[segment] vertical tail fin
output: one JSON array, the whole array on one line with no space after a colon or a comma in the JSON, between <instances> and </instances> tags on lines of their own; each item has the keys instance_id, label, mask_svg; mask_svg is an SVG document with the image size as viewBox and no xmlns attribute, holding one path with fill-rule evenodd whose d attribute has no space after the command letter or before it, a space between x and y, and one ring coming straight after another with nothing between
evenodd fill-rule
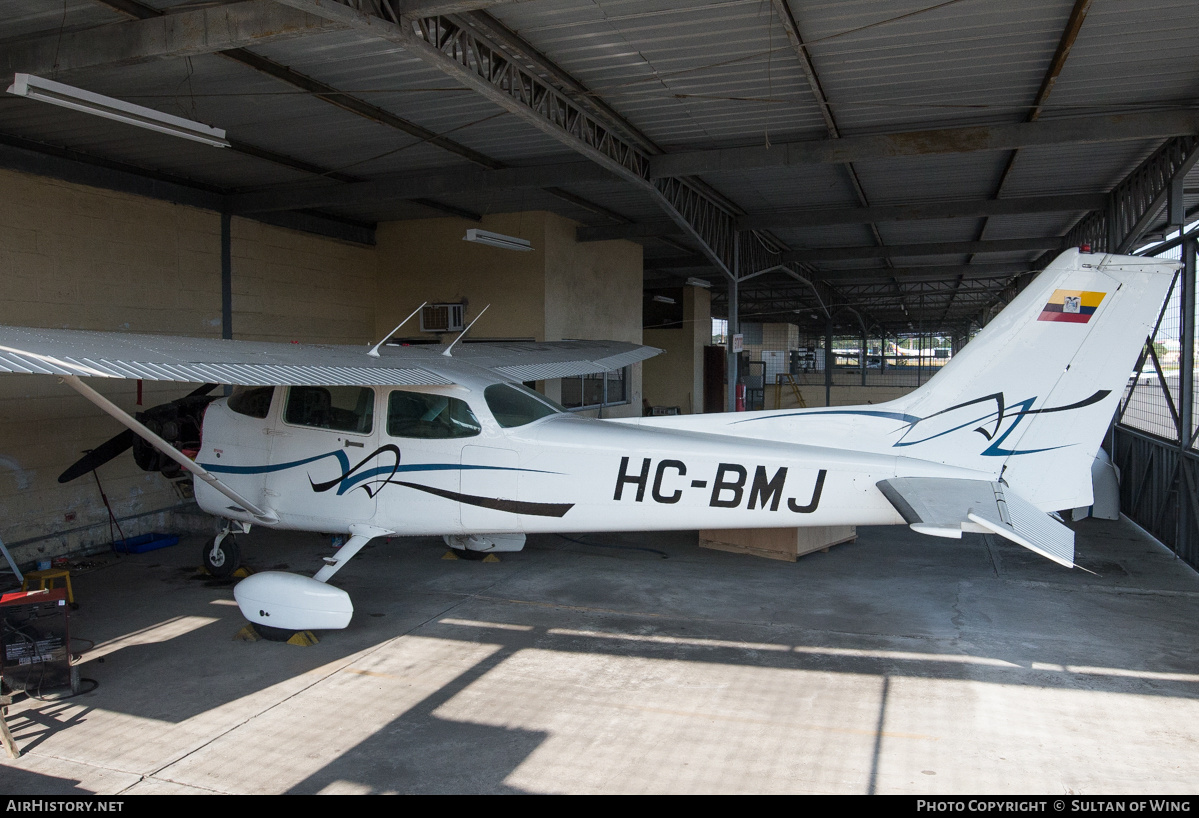
<instances>
[{"instance_id":1,"label":"vertical tail fin","mask_svg":"<svg viewBox=\"0 0 1199 818\"><path fill-rule=\"evenodd\" d=\"M894 447L914 457L967 467L999 476L1044 511L1090 505L1091 499L1090 466L1179 263L1136 257L1081 253L1071 249L1057 258L1029 286L933 378L917 391L887 405L909 417L911 424Z\"/></svg>"}]
</instances>

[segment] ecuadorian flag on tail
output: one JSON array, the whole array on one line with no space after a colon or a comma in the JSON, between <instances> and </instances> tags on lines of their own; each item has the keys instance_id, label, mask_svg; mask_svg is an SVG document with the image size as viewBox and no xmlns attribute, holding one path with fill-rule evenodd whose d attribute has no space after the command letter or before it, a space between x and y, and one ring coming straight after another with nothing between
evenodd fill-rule
<instances>
[{"instance_id":1,"label":"ecuadorian flag on tail","mask_svg":"<svg viewBox=\"0 0 1199 818\"><path fill-rule=\"evenodd\" d=\"M1102 292L1066 290L1057 289L1053 294L1038 318L1039 321L1047 321L1081 323L1087 323L1107 294Z\"/></svg>"}]
</instances>

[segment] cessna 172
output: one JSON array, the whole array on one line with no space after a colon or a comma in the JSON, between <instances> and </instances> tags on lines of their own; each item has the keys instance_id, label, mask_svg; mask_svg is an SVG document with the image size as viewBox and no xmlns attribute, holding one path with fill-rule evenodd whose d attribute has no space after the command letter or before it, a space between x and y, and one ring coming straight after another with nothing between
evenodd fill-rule
<instances>
[{"instance_id":1,"label":"cessna 172","mask_svg":"<svg viewBox=\"0 0 1199 818\"><path fill-rule=\"evenodd\" d=\"M354 610L348 594L326 582L372 538L391 535L443 535L452 547L478 552L519 550L528 533L903 524L925 534L960 538L963 532L994 532L1070 568L1073 563L1073 532L1046 512L1092 504L1091 463L1173 276L1176 262L1068 251L1054 261L927 384L896 401L867 406L604 420L577 417L519 383L614 369L656 355L657 349L604 341L357 348L0 327L0 371L57 375L180 467L194 474L198 505L227 524L205 551L205 564L216 573L231 573L239 556L230 534L257 525L349 535L345 543L313 577L270 571L254 574L234 587L242 613L256 625L287 630L343 628ZM199 391L140 421L86 385L91 377L236 384L230 397L211 399ZM181 421L197 404L202 409L202 435L189 452Z\"/></svg>"}]
</instances>

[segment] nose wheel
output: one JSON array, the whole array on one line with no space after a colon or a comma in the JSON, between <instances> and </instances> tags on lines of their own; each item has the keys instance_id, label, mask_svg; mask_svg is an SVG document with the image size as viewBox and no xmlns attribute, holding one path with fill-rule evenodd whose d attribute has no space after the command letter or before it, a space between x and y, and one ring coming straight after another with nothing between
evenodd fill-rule
<instances>
[{"instance_id":1,"label":"nose wheel","mask_svg":"<svg viewBox=\"0 0 1199 818\"><path fill-rule=\"evenodd\" d=\"M209 574L216 578L226 578L232 575L240 565L240 550L235 539L229 531L223 531L217 535L205 545L202 551L202 564Z\"/></svg>"}]
</instances>

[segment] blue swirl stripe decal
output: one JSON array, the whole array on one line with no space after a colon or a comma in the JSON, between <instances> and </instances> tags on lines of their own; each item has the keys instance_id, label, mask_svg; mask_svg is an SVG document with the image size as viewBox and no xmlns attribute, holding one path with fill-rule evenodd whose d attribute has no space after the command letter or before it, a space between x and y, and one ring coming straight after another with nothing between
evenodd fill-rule
<instances>
[{"instance_id":1,"label":"blue swirl stripe decal","mask_svg":"<svg viewBox=\"0 0 1199 818\"><path fill-rule=\"evenodd\" d=\"M1002 444L1026 416L1070 411L1084 408L1100 402L1110 394L1110 390L1098 390L1087 398L1068 405L1032 409L1038 397L1031 397L1015 403L1006 403L1004 393L996 393L957 404L924 417L895 412L850 409L842 410L833 409L804 411L738 420L736 424L775 420L779 418L806 417L816 415L840 415L874 417L894 420L906 425L899 439L891 445L897 448L917 445L978 424L973 430L983 436L990 444L981 452L982 456L1014 456L1054 450L1065 446L1020 450L1003 448ZM981 404L982 413L965 419L948 429L920 437L919 424L949 413ZM1006 420L1012 421L1007 429L999 433Z\"/></svg>"},{"instance_id":2,"label":"blue swirl stripe decal","mask_svg":"<svg viewBox=\"0 0 1199 818\"><path fill-rule=\"evenodd\" d=\"M199 464L212 473L248 475L279 472L332 458L336 459L340 467L340 474L331 480L316 482L309 475L309 482L314 492L321 493L336 488L339 496L358 487L374 498L385 485L397 485L437 495L463 503L521 514L562 517L574 504L532 503L467 495L393 479L398 473L481 470L546 474L561 474L542 470L494 466L443 463L400 465L401 453L397 446L389 444L380 447L352 466L344 451L339 449L306 458L275 464L233 466L221 464ZM382 455L391 455L394 459L392 465L375 467L359 471L364 465Z\"/></svg>"}]
</instances>

